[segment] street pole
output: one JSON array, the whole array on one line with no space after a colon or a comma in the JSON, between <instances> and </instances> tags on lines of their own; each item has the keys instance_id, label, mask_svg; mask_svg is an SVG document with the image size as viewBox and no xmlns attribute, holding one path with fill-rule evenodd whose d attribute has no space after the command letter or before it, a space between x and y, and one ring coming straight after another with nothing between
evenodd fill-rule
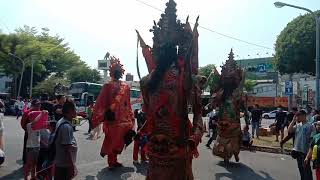
<instances>
[{"instance_id":1,"label":"street pole","mask_svg":"<svg viewBox=\"0 0 320 180\"><path fill-rule=\"evenodd\" d=\"M30 87L30 100L32 98L32 94L33 82L33 75L34 61L35 60L31 59L31 72Z\"/></svg>"},{"instance_id":2,"label":"street pole","mask_svg":"<svg viewBox=\"0 0 320 180\"><path fill-rule=\"evenodd\" d=\"M25 67L25 63L26 62L22 61L22 67L20 79L18 93L17 97L20 97L21 88L23 76Z\"/></svg>"},{"instance_id":3,"label":"street pole","mask_svg":"<svg viewBox=\"0 0 320 180\"><path fill-rule=\"evenodd\" d=\"M288 108L288 110L291 110L293 101L293 80L292 76L294 75L290 74L289 75L289 81L291 82L292 86L292 94L289 95Z\"/></svg>"},{"instance_id":4,"label":"street pole","mask_svg":"<svg viewBox=\"0 0 320 180\"><path fill-rule=\"evenodd\" d=\"M7 54L21 61L22 65L21 74L20 79L18 92L17 97L21 96L20 95L22 82L22 81L25 68L25 64L24 60L17 56L11 53L9 53Z\"/></svg>"},{"instance_id":5,"label":"street pole","mask_svg":"<svg viewBox=\"0 0 320 180\"><path fill-rule=\"evenodd\" d=\"M319 18L313 13L314 16L316 21L316 60L315 58L316 62L316 109L320 108L319 107L320 101L320 91L319 87L320 73L320 44L319 46L320 40L320 29L319 25L320 21L320 16Z\"/></svg>"},{"instance_id":6,"label":"street pole","mask_svg":"<svg viewBox=\"0 0 320 180\"><path fill-rule=\"evenodd\" d=\"M315 57L316 65L316 98L315 107L316 109L320 107L320 87L319 83L320 79L320 42L320 29L319 25L320 21L320 17L317 17L317 16L314 12L309 9L302 7L289 4L281 2L275 2L274 4L276 8L281 8L285 6L303 10L308 12L314 17L316 25L316 59Z\"/></svg>"}]
</instances>

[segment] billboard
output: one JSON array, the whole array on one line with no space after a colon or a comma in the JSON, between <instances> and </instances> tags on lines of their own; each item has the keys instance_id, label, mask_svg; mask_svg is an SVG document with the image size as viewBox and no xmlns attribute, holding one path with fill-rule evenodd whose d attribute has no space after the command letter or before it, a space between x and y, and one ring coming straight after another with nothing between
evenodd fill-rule
<instances>
[{"instance_id":1,"label":"billboard","mask_svg":"<svg viewBox=\"0 0 320 180\"><path fill-rule=\"evenodd\" d=\"M110 62L109 60L98 60L98 69L101 70L109 70Z\"/></svg>"}]
</instances>

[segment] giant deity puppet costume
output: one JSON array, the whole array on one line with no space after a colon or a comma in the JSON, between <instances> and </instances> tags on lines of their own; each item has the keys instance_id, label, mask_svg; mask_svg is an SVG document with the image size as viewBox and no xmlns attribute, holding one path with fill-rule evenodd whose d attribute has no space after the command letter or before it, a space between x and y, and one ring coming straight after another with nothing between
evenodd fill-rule
<instances>
[{"instance_id":1,"label":"giant deity puppet costume","mask_svg":"<svg viewBox=\"0 0 320 180\"><path fill-rule=\"evenodd\" d=\"M245 104L243 97L245 97L243 91L244 73L241 68L238 67L234 59L234 55L231 49L228 60L226 60L225 64L222 66L221 75L216 71L215 71L214 75L219 77L218 78L217 86L212 90L212 103L214 106L219 108L218 115L218 135L215 143L213 149L213 154L220 157L224 159L225 162L228 162L233 155L234 155L236 161L239 162L239 156L241 144L242 135L240 119L240 110L244 111L244 115L246 122L246 126L248 126L247 110Z\"/></svg>"},{"instance_id":2,"label":"giant deity puppet costume","mask_svg":"<svg viewBox=\"0 0 320 180\"><path fill-rule=\"evenodd\" d=\"M159 22L154 24L152 31L154 35L152 48L146 45L137 31L145 60L148 68L149 74L141 79L140 83L147 120L147 131L150 137L146 147L146 152L149 159L149 164L147 176L146 180L193 180L192 165L192 158L198 156L197 147L201 140L203 133L203 126L201 112L201 91L207 79L198 75L198 38L197 23L192 31L187 19L185 24L181 23L177 18L176 11L176 4L173 0L169 0L164 14L162 14ZM191 105L194 113L192 124L188 117L188 105Z\"/></svg>"},{"instance_id":3,"label":"giant deity puppet costume","mask_svg":"<svg viewBox=\"0 0 320 180\"><path fill-rule=\"evenodd\" d=\"M117 160L117 156L121 153L124 148L126 142L126 138L133 128L135 123L133 115L131 108L130 99L130 87L119 79L124 75L124 71L123 66L117 58L111 57L110 74L111 78L112 78L110 82L105 84L102 89L98 97L94 106L93 113L93 118L92 120L93 128L97 127L101 123L103 123L103 129L105 136L101 150L100 155L103 157L107 155L108 163L110 169L122 166Z\"/></svg>"}]
</instances>

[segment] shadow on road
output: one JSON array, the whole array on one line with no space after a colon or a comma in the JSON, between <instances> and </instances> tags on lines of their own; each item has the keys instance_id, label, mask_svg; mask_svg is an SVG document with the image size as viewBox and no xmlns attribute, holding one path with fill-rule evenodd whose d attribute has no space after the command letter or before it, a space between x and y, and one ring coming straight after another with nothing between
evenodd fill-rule
<instances>
[{"instance_id":1,"label":"shadow on road","mask_svg":"<svg viewBox=\"0 0 320 180\"><path fill-rule=\"evenodd\" d=\"M121 168L120 168L112 170L112 171L107 168L105 168L98 172L97 176L95 177L99 180L111 179L114 180L126 180L131 177L134 172L135 171L133 167L123 167ZM91 180L92 176L88 176L87 175L86 180Z\"/></svg>"},{"instance_id":2,"label":"shadow on road","mask_svg":"<svg viewBox=\"0 0 320 180\"><path fill-rule=\"evenodd\" d=\"M230 162L227 164L223 162L220 162L216 165L218 165L225 168L229 173L217 173L215 174L216 180L219 180L224 178L227 177L233 180L251 179L254 180L276 180L273 178L267 173L263 171L260 171L261 174L263 174L263 176L255 172L254 170L247 166L241 163L234 163Z\"/></svg>"},{"instance_id":3,"label":"shadow on road","mask_svg":"<svg viewBox=\"0 0 320 180\"><path fill-rule=\"evenodd\" d=\"M148 167L148 163L144 162L140 163L134 163L134 167L135 166L137 170L136 171L137 174L141 174L141 175L145 176L147 175Z\"/></svg>"},{"instance_id":4,"label":"shadow on road","mask_svg":"<svg viewBox=\"0 0 320 180\"><path fill-rule=\"evenodd\" d=\"M13 172L9 174L0 178L2 180L10 180L19 179L23 178L23 167L20 168L16 170L12 171Z\"/></svg>"}]
</instances>

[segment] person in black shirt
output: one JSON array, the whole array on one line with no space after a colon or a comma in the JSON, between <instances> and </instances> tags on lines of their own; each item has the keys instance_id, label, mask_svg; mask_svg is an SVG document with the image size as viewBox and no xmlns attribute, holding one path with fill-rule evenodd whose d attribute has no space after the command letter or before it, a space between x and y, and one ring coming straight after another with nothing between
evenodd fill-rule
<instances>
[{"instance_id":1,"label":"person in black shirt","mask_svg":"<svg viewBox=\"0 0 320 180\"><path fill-rule=\"evenodd\" d=\"M295 107L293 107L287 116L285 125L286 125L288 129L288 126L292 121L295 115L298 111L299 110ZM288 135L285 137L284 138L284 139L280 141L280 147L282 148L285 143L292 138L293 140L293 145L294 143L295 133L289 133L288 131Z\"/></svg>"},{"instance_id":2,"label":"person in black shirt","mask_svg":"<svg viewBox=\"0 0 320 180\"><path fill-rule=\"evenodd\" d=\"M63 95L57 95L56 98L58 102L58 104L54 105L53 109L53 113L54 115L55 121L59 121L63 116L62 112L63 104L65 103L66 99L67 98Z\"/></svg>"},{"instance_id":3,"label":"person in black shirt","mask_svg":"<svg viewBox=\"0 0 320 180\"><path fill-rule=\"evenodd\" d=\"M281 140L283 140L284 136L284 129L286 121L287 116L286 112L283 112L282 107L279 107L278 109L278 113L277 111L275 119L276 131L276 142L279 142L279 139L278 139L280 132L281 134Z\"/></svg>"},{"instance_id":4,"label":"person in black shirt","mask_svg":"<svg viewBox=\"0 0 320 180\"><path fill-rule=\"evenodd\" d=\"M256 136L259 140L259 128L262 117L262 110L260 109L258 104L256 104L254 109L251 112L251 117L252 121L251 119L252 131L252 138L254 138L255 132L256 130Z\"/></svg>"},{"instance_id":5,"label":"person in black shirt","mask_svg":"<svg viewBox=\"0 0 320 180\"><path fill-rule=\"evenodd\" d=\"M51 117L54 115L53 112L53 105L50 101L49 103L49 95L47 93L43 93L45 94L42 94L40 98L41 104L41 111L43 110L47 110L50 118Z\"/></svg>"},{"instance_id":6,"label":"person in black shirt","mask_svg":"<svg viewBox=\"0 0 320 180\"><path fill-rule=\"evenodd\" d=\"M213 130L212 131L212 134L208 141L206 145L207 148L211 148L210 146L214 139L215 140L216 140L217 134L217 129L218 113L218 107L216 110L212 110L208 115L209 119L209 129ZM209 134L210 136L210 131Z\"/></svg>"}]
</instances>

